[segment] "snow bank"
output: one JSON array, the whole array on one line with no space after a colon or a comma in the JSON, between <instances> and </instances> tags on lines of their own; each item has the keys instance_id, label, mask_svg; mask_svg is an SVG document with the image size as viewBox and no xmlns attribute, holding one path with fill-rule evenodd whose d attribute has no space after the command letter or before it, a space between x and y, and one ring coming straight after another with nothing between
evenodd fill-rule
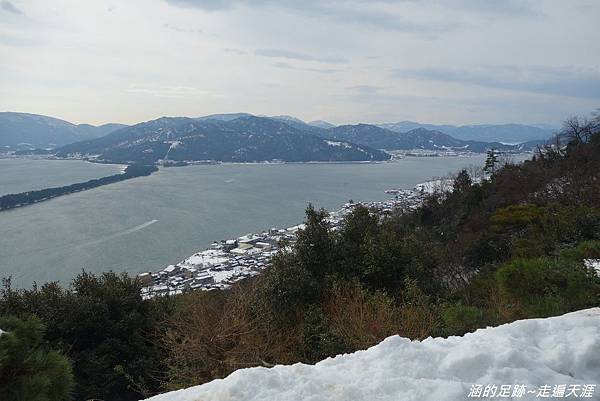
<instances>
[{"instance_id":1,"label":"snow bank","mask_svg":"<svg viewBox=\"0 0 600 401\"><path fill-rule=\"evenodd\" d=\"M437 192L443 192L452 190L453 183L453 179L434 179L436 180L431 180L415 185L414 190L421 193L426 194L433 194Z\"/></svg>"},{"instance_id":2,"label":"snow bank","mask_svg":"<svg viewBox=\"0 0 600 401\"><path fill-rule=\"evenodd\" d=\"M524 320L493 328L482 329L461 337L429 338L421 342L394 336L367 350L327 359L313 366L300 364L270 368L254 368L238 370L226 378L195 387L153 397L147 401L265 401L322 401L326 400L355 401L362 400L424 401L467 400L472 385L526 385L528 391L542 386L599 384L600 380L600 307L551 318ZM534 392L517 398L525 400L538 400ZM597 387L591 399L599 399L600 391Z\"/></svg>"}]
</instances>

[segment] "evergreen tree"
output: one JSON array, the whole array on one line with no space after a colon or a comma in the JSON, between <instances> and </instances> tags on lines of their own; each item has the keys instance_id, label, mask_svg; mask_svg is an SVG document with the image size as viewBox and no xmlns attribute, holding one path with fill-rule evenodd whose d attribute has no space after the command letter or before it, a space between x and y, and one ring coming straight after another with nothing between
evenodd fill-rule
<instances>
[{"instance_id":1,"label":"evergreen tree","mask_svg":"<svg viewBox=\"0 0 600 401\"><path fill-rule=\"evenodd\" d=\"M453 182L453 192L458 193L463 192L470 188L473 183L471 178L468 173L465 169L464 169L460 171L456 177Z\"/></svg>"},{"instance_id":2,"label":"evergreen tree","mask_svg":"<svg viewBox=\"0 0 600 401\"><path fill-rule=\"evenodd\" d=\"M2 401L61 401L70 399L74 381L70 362L66 357L56 351L48 350L44 347L42 341L45 327L36 319L20 320L14 317L0 318L0 327L5 331L0 334L0 393Z\"/></svg>"},{"instance_id":3,"label":"evergreen tree","mask_svg":"<svg viewBox=\"0 0 600 401\"><path fill-rule=\"evenodd\" d=\"M495 150L496 149L491 149L487 151L487 156L484 167L484 172L485 172L490 175L492 175L495 173L497 164L498 164L498 156Z\"/></svg>"}]
</instances>

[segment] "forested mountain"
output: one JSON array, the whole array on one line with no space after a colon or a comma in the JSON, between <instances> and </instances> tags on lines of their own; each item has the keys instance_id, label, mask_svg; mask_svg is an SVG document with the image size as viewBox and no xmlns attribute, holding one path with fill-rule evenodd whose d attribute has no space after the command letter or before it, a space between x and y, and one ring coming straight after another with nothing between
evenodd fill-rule
<instances>
[{"instance_id":1,"label":"forested mountain","mask_svg":"<svg viewBox=\"0 0 600 401\"><path fill-rule=\"evenodd\" d=\"M386 123L378 124L378 126L384 128L397 132L407 132L419 128L438 131L452 136L457 139L489 142L520 143L536 140L545 140L550 138L554 135L556 130L549 127L543 127L519 124L495 124L467 125L462 126L446 125L425 124L409 121L403 121L395 123Z\"/></svg>"},{"instance_id":2,"label":"forested mountain","mask_svg":"<svg viewBox=\"0 0 600 401\"><path fill-rule=\"evenodd\" d=\"M0 152L5 151L41 148L53 148L75 142L100 137L125 126L121 124L108 124L97 126L86 124L76 125L66 121L41 115L10 112L0 112Z\"/></svg>"},{"instance_id":3,"label":"forested mountain","mask_svg":"<svg viewBox=\"0 0 600 401\"><path fill-rule=\"evenodd\" d=\"M441 132L422 128L413 129L407 132L396 132L373 125L365 124L347 125L334 127L327 130L322 134L327 138L350 141L379 149L394 150L409 150L414 149L437 150L457 150L477 152L484 152L490 149L505 151L519 151L536 149L537 143L529 143L521 145L507 145L497 142L463 141Z\"/></svg>"},{"instance_id":4,"label":"forested mountain","mask_svg":"<svg viewBox=\"0 0 600 401\"><path fill-rule=\"evenodd\" d=\"M221 118L194 119L181 117L165 117L121 129L101 138L68 145L58 150L58 156L67 156L75 154L95 155L101 160L123 163L131 162L146 163L154 163L160 160L187 161L215 160L229 162L252 162L278 160L290 162L317 161L364 161L389 159L389 155L384 152L344 141L329 141L275 119L263 117L243 116L229 120L221 116Z\"/></svg>"},{"instance_id":5,"label":"forested mountain","mask_svg":"<svg viewBox=\"0 0 600 401\"><path fill-rule=\"evenodd\" d=\"M48 149L74 144L59 150L59 154L72 153L97 154L110 161L155 161L164 158L167 153L170 160L181 160L186 157L192 160L207 159L229 161L259 161L277 159L288 161L383 160L385 156L368 148L394 150L424 149L429 150L456 150L482 152L492 148L503 151L526 151L534 149L549 137L551 130L514 124L461 126L421 124L410 122L374 125L364 124L335 126L323 121L306 122L291 116L258 117L247 113L214 114L195 118L175 117L163 118L135 125L123 131L127 126L120 124L108 124L97 126L86 124L76 125L59 119L33 114L5 112L0 114L0 151L28 151L34 149ZM330 140L349 142L348 146L337 146L305 136L311 135ZM181 136L187 137L179 145L170 142ZM520 145L507 145L501 142L526 142ZM298 134L299 138L292 139L291 135ZM197 133L203 135L191 140ZM193 124L185 129L185 123ZM224 141L220 145L216 137ZM125 141L136 140L135 144Z\"/></svg>"},{"instance_id":6,"label":"forested mountain","mask_svg":"<svg viewBox=\"0 0 600 401\"><path fill-rule=\"evenodd\" d=\"M528 151L535 150L537 146L546 142L556 132L548 127L543 128L518 124L503 124L497 125L489 124L460 126L425 124L407 121L397 123L344 125L336 126L325 121L315 121L307 123L297 118L285 115L264 117L283 122L291 127L329 139L349 141L378 149L395 150L407 150L416 149L437 150L450 149L483 152L492 148L505 151ZM212 114L197 119L201 120L214 119L225 121L230 121L240 117L247 117L252 115L247 113Z\"/></svg>"}]
</instances>

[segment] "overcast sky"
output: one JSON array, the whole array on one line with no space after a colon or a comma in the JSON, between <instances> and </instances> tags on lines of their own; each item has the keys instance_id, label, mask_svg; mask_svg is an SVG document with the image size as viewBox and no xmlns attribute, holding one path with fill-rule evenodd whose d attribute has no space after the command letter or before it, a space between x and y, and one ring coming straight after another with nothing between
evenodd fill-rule
<instances>
[{"instance_id":1,"label":"overcast sky","mask_svg":"<svg viewBox=\"0 0 600 401\"><path fill-rule=\"evenodd\" d=\"M0 0L0 110L47 114L77 123L138 122L164 116L191 116L240 111L269 115L290 114L305 120L323 119L335 123L411 121L452 124L517 122L557 124L570 114L587 114L600 106L600 0L511 1L493 0L387 0L383 1L275 0L145 0L108 1L92 0Z\"/></svg>"}]
</instances>

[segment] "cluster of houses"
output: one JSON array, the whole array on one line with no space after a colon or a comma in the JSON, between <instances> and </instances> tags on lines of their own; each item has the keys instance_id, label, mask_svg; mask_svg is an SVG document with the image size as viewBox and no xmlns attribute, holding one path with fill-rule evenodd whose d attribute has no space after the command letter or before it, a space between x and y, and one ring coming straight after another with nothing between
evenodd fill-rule
<instances>
[{"instance_id":1,"label":"cluster of houses","mask_svg":"<svg viewBox=\"0 0 600 401\"><path fill-rule=\"evenodd\" d=\"M285 229L273 229L257 234L250 234L234 239L224 240L211 244L209 249L199 252L184 260L174 265L170 265L156 273L147 272L137 275L142 287L142 294L145 298L149 298L160 295L172 295L192 290L207 290L227 288L236 281L257 275L267 266L271 258L278 250L282 243L293 243L296 238L296 232L303 227L299 225Z\"/></svg>"},{"instance_id":2,"label":"cluster of houses","mask_svg":"<svg viewBox=\"0 0 600 401\"><path fill-rule=\"evenodd\" d=\"M292 246L296 240L296 233L304 227L302 224L285 229L272 228L259 234L249 234L235 239L223 240L214 243L206 250L199 252L176 264L170 265L158 272L146 272L137 276L142 286L142 297L147 298L164 295L173 295L195 290L203 290L224 289L229 287L237 281L257 275L268 266L272 256L277 253L281 246ZM409 210L417 207L423 201L424 191L416 189L412 190L398 189L385 191L394 198L379 202L357 203L351 202L347 203L339 210L329 214L328 220L333 230L340 230L345 216L355 207L360 204L366 206L382 217L399 209Z\"/></svg>"}]
</instances>

